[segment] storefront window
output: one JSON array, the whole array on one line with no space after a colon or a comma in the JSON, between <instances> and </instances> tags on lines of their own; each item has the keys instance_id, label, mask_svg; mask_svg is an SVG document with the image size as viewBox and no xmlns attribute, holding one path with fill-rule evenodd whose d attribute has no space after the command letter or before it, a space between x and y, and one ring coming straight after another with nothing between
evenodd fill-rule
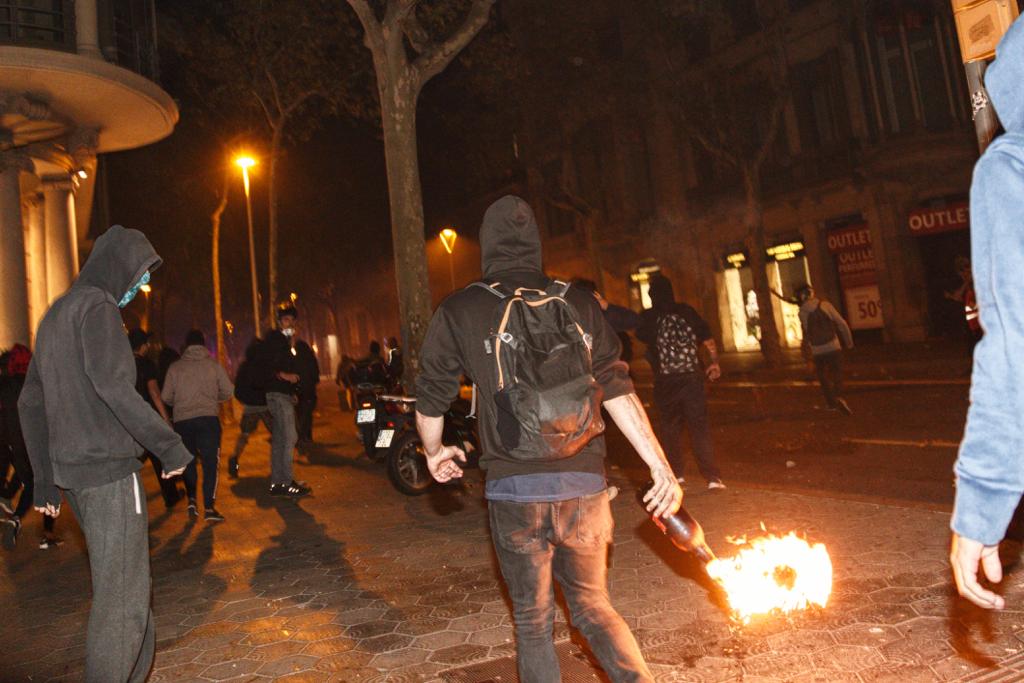
<instances>
[{"instance_id":1,"label":"storefront window","mask_svg":"<svg viewBox=\"0 0 1024 683\"><path fill-rule=\"evenodd\" d=\"M827 228L827 245L835 260L847 320L852 330L881 329L884 324L882 315L881 302L870 228L858 215L853 219L844 219L832 222Z\"/></svg>"},{"instance_id":2,"label":"storefront window","mask_svg":"<svg viewBox=\"0 0 1024 683\"><path fill-rule=\"evenodd\" d=\"M932 336L943 336L959 339L972 335L973 331L967 320L965 308L970 306L973 295L973 282L971 277L970 258L969 208L966 198L935 199L911 211L907 223L910 234L915 237L919 247L924 271L928 302L929 332Z\"/></svg>"},{"instance_id":3,"label":"storefront window","mask_svg":"<svg viewBox=\"0 0 1024 683\"><path fill-rule=\"evenodd\" d=\"M802 241L792 240L769 247L766 251L768 282L775 295L773 299L773 311L776 322L781 321L784 336L783 343L790 347L798 347L802 340L798 306L794 302L796 289L809 282L809 271ZM759 303L754 289L752 273L745 253L738 251L725 255L723 278L729 310L729 322L736 351L752 351L760 348L761 320Z\"/></svg>"},{"instance_id":4,"label":"storefront window","mask_svg":"<svg viewBox=\"0 0 1024 683\"><path fill-rule=\"evenodd\" d=\"M636 303L644 310L650 309L652 305L649 292L650 288L650 278L660 272L660 267L656 262L648 261L639 265L630 276L631 282L631 296Z\"/></svg>"}]
</instances>

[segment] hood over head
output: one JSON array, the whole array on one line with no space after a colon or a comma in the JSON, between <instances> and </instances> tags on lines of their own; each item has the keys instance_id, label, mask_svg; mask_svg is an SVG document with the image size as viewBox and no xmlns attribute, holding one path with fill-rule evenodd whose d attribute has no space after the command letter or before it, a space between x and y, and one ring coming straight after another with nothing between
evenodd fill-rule
<instances>
[{"instance_id":1,"label":"hood over head","mask_svg":"<svg viewBox=\"0 0 1024 683\"><path fill-rule=\"evenodd\" d=\"M1024 22L1018 19L1014 22L998 44L994 61L985 72L984 80L990 99L1005 130L1009 131L1024 132L1024 93L1021 89L1021 83L1024 83Z\"/></svg>"},{"instance_id":2,"label":"hood over head","mask_svg":"<svg viewBox=\"0 0 1024 683\"><path fill-rule=\"evenodd\" d=\"M202 345L188 345L185 349L181 357L184 360L197 360L208 359L210 356L208 349Z\"/></svg>"},{"instance_id":3,"label":"hood over head","mask_svg":"<svg viewBox=\"0 0 1024 683\"><path fill-rule=\"evenodd\" d=\"M649 284L649 295L654 309L663 310L670 307L675 303L673 286L670 280L666 277L662 275L655 275L651 277Z\"/></svg>"},{"instance_id":4,"label":"hood over head","mask_svg":"<svg viewBox=\"0 0 1024 683\"><path fill-rule=\"evenodd\" d=\"M485 212L480 230L481 264L484 278L505 271L542 271L542 250L538 226L533 212L527 202L517 196L507 195L492 204Z\"/></svg>"},{"instance_id":5,"label":"hood over head","mask_svg":"<svg viewBox=\"0 0 1024 683\"><path fill-rule=\"evenodd\" d=\"M137 230L125 228L115 224L102 234L96 241L89 257L78 276L77 283L98 287L109 293L117 303L137 283L147 271L151 272L160 266L162 261L145 235Z\"/></svg>"}]
</instances>

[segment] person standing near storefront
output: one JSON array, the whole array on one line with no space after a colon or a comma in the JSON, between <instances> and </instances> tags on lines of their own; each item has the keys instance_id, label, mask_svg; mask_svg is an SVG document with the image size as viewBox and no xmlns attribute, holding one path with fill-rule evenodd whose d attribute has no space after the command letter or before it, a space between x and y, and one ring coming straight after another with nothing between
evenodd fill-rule
<instances>
[{"instance_id":1,"label":"person standing near storefront","mask_svg":"<svg viewBox=\"0 0 1024 683\"><path fill-rule=\"evenodd\" d=\"M803 341L803 350L813 361L828 408L839 411L847 415L852 415L852 410L843 396L841 354L842 348L853 349L853 340L850 327L836 309L829 302L818 299L810 285L803 285L797 289L796 296L800 304L800 317Z\"/></svg>"},{"instance_id":2,"label":"person standing near storefront","mask_svg":"<svg viewBox=\"0 0 1024 683\"><path fill-rule=\"evenodd\" d=\"M647 347L647 352L654 374L654 399L659 411L659 439L665 450L668 460L680 483L684 483L683 470L682 435L684 428L688 428L693 452L700 472L710 490L725 489L714 455L707 410L705 380L715 381L721 376L716 345L707 322L689 305L675 301L672 283L661 274L650 279L651 308L642 313L636 335ZM708 361L702 372L701 348L707 353Z\"/></svg>"}]
</instances>

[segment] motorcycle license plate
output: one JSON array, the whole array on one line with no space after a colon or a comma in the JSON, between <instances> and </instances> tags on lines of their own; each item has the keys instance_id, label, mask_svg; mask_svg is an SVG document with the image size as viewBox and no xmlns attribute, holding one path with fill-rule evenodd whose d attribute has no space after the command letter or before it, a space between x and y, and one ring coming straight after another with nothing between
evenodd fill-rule
<instances>
[{"instance_id":1,"label":"motorcycle license plate","mask_svg":"<svg viewBox=\"0 0 1024 683\"><path fill-rule=\"evenodd\" d=\"M393 439L395 429L385 429L380 431L375 444L376 448L389 448Z\"/></svg>"},{"instance_id":2,"label":"motorcycle license plate","mask_svg":"<svg viewBox=\"0 0 1024 683\"><path fill-rule=\"evenodd\" d=\"M365 424L374 423L376 418L375 413L375 409L372 408L368 409L362 409L358 410L356 418L357 424Z\"/></svg>"}]
</instances>

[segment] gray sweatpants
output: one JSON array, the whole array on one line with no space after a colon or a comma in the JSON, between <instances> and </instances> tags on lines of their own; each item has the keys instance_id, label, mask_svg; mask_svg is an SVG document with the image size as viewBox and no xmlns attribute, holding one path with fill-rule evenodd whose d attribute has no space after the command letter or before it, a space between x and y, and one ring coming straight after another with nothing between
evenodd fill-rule
<instances>
[{"instance_id":1,"label":"gray sweatpants","mask_svg":"<svg viewBox=\"0 0 1024 683\"><path fill-rule=\"evenodd\" d=\"M93 488L66 491L71 506L84 533L90 562L93 593L87 632L85 679L88 683L140 682L145 680L153 663L155 644L155 632L151 608L151 578L148 539L148 515L145 492L136 473L117 481Z\"/></svg>"},{"instance_id":2,"label":"gray sweatpants","mask_svg":"<svg viewBox=\"0 0 1024 683\"><path fill-rule=\"evenodd\" d=\"M289 485L293 480L293 470L292 466L293 454L297 439L297 434L295 416L295 404L292 399L291 395L273 392L267 392L266 397L273 427L271 431L271 485Z\"/></svg>"}]
</instances>

